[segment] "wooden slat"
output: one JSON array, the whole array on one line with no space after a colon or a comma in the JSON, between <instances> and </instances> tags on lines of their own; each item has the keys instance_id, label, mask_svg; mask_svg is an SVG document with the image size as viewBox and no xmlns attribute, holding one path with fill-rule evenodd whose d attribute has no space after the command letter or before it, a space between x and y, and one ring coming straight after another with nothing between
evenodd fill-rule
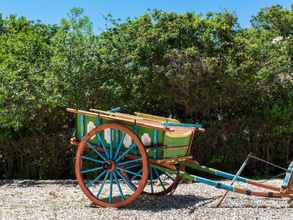
<instances>
[{"instance_id":1,"label":"wooden slat","mask_svg":"<svg viewBox=\"0 0 293 220\"><path fill-rule=\"evenodd\" d=\"M143 117L145 119L154 121L163 122L172 122L181 123L178 120L171 118L164 117L160 116L152 115L144 113L138 112L134 112L134 114L140 117Z\"/></svg>"},{"instance_id":2,"label":"wooden slat","mask_svg":"<svg viewBox=\"0 0 293 220\"><path fill-rule=\"evenodd\" d=\"M66 111L77 114L89 115L90 116L100 117L105 119L122 121L127 123L134 124L138 124L136 125L152 128L154 128L165 131L172 131L172 129L171 128L160 125L160 123L153 122L144 120L145 119L136 119L138 120L126 118L114 115L109 115L87 111L74 109L70 108L66 108Z\"/></svg>"},{"instance_id":3,"label":"wooden slat","mask_svg":"<svg viewBox=\"0 0 293 220\"><path fill-rule=\"evenodd\" d=\"M115 112L105 111L95 109L91 109L89 110L93 112L102 113L107 115L118 116L124 118L132 119L137 120L143 120L143 118L141 117L136 116L124 113Z\"/></svg>"}]
</instances>

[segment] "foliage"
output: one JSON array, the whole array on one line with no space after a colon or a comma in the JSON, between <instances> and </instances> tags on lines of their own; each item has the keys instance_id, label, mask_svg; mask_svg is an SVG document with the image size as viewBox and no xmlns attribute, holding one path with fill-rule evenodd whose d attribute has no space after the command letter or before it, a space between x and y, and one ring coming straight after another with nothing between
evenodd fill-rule
<instances>
[{"instance_id":1,"label":"foliage","mask_svg":"<svg viewBox=\"0 0 293 220\"><path fill-rule=\"evenodd\" d=\"M68 106L85 109L93 107L107 109L113 106L120 106L130 112L139 111L164 115L172 115L186 122L199 121L207 128L206 134L199 136L194 145L194 157L202 162L229 169L235 169L250 150L259 156L285 166L292 157L293 153L291 148L293 128L293 85L292 70L293 40L292 36L293 24L293 11L277 5L262 10L252 18L252 28L242 28L238 25L236 16L226 11L201 15L193 13L176 14L154 10L134 19L128 19L122 22L109 16L109 20L112 24L106 31L98 35L93 32L91 23L80 8L72 9L66 19L62 19L59 25L51 25L30 21L23 17L10 16L5 18L0 17L0 176L7 178L67 178L71 176L74 150L67 144L73 127L72 115L65 113L64 108Z\"/></svg>"}]
</instances>

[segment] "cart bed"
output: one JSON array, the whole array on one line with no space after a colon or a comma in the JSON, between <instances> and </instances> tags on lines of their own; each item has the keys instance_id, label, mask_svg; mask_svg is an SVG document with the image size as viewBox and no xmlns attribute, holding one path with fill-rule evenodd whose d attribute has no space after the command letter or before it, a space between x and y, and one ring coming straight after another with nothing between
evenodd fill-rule
<instances>
[{"instance_id":1,"label":"cart bed","mask_svg":"<svg viewBox=\"0 0 293 220\"><path fill-rule=\"evenodd\" d=\"M195 129L194 127L183 127L168 125L163 123L173 123L180 124L180 122L175 119L167 118L141 113L134 113L137 115L133 115L121 113L116 113L92 109L89 111L85 111L73 109L68 109L66 110L77 114L76 121L76 128L75 137L80 141L83 137L87 133L97 126L108 123L119 123L131 129L139 138L145 147L150 158L155 159L162 159L182 157L188 155ZM92 140L92 144L97 144L98 140L95 136ZM105 139L107 134L104 134L103 138ZM127 145L127 141L122 144Z\"/></svg>"}]
</instances>

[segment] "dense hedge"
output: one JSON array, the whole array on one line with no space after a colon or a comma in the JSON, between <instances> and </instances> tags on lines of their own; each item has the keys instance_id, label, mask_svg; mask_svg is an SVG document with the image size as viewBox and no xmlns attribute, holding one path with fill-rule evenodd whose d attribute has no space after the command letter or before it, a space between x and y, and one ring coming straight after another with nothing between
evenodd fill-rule
<instances>
[{"instance_id":1,"label":"dense hedge","mask_svg":"<svg viewBox=\"0 0 293 220\"><path fill-rule=\"evenodd\" d=\"M108 16L111 26L104 32L98 35L92 31L92 26L88 18L82 15L82 9L73 9L66 19L62 20L59 25L51 25L30 21L23 17L10 16L4 18L0 15L0 178L68 178L73 176L72 168L75 149L67 143L73 128L72 116L63 111L65 107L109 109L113 106L120 106L128 112L139 111L163 115L172 115L186 122L200 121L207 130L206 134L200 136L194 144L194 156L201 162L229 170L235 170L248 153L252 152L263 158L285 166L293 157L293 76L292 58L293 54L293 11L279 6L274 6L262 10L251 20L252 28L241 28L237 22L237 17L228 12L199 15L192 13L177 14L158 11L151 11L140 17L121 22ZM254 168L261 167L259 163L251 163L249 175L263 174L271 170Z\"/></svg>"}]
</instances>

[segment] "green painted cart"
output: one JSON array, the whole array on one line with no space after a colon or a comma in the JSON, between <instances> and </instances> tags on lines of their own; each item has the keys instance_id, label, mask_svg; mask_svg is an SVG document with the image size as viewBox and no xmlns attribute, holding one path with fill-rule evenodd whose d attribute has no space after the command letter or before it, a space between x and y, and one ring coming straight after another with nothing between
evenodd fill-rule
<instances>
[{"instance_id":1,"label":"green painted cart","mask_svg":"<svg viewBox=\"0 0 293 220\"><path fill-rule=\"evenodd\" d=\"M182 179L210 185L221 189L250 195L274 197L288 197L293 198L293 178L291 178L293 170L293 163L289 168L282 187L276 187L251 180L225 172L203 166L196 161L192 159L191 152L192 142L197 133L205 131L200 124L184 124L174 119L151 115L137 112L133 115L120 113L118 108L108 111L104 111L93 109L86 111L68 108L67 111L76 114L76 130L74 135L71 139L71 143L78 146L75 165L75 175L82 190L85 194L95 205L105 207L120 207L128 205L136 199L140 194L144 193L154 195L162 195L174 192L179 183ZM223 178L246 183L269 190L268 192L258 191L252 191L248 189L237 187L220 182L193 175L185 171L186 166L194 169L209 173Z\"/></svg>"}]
</instances>

